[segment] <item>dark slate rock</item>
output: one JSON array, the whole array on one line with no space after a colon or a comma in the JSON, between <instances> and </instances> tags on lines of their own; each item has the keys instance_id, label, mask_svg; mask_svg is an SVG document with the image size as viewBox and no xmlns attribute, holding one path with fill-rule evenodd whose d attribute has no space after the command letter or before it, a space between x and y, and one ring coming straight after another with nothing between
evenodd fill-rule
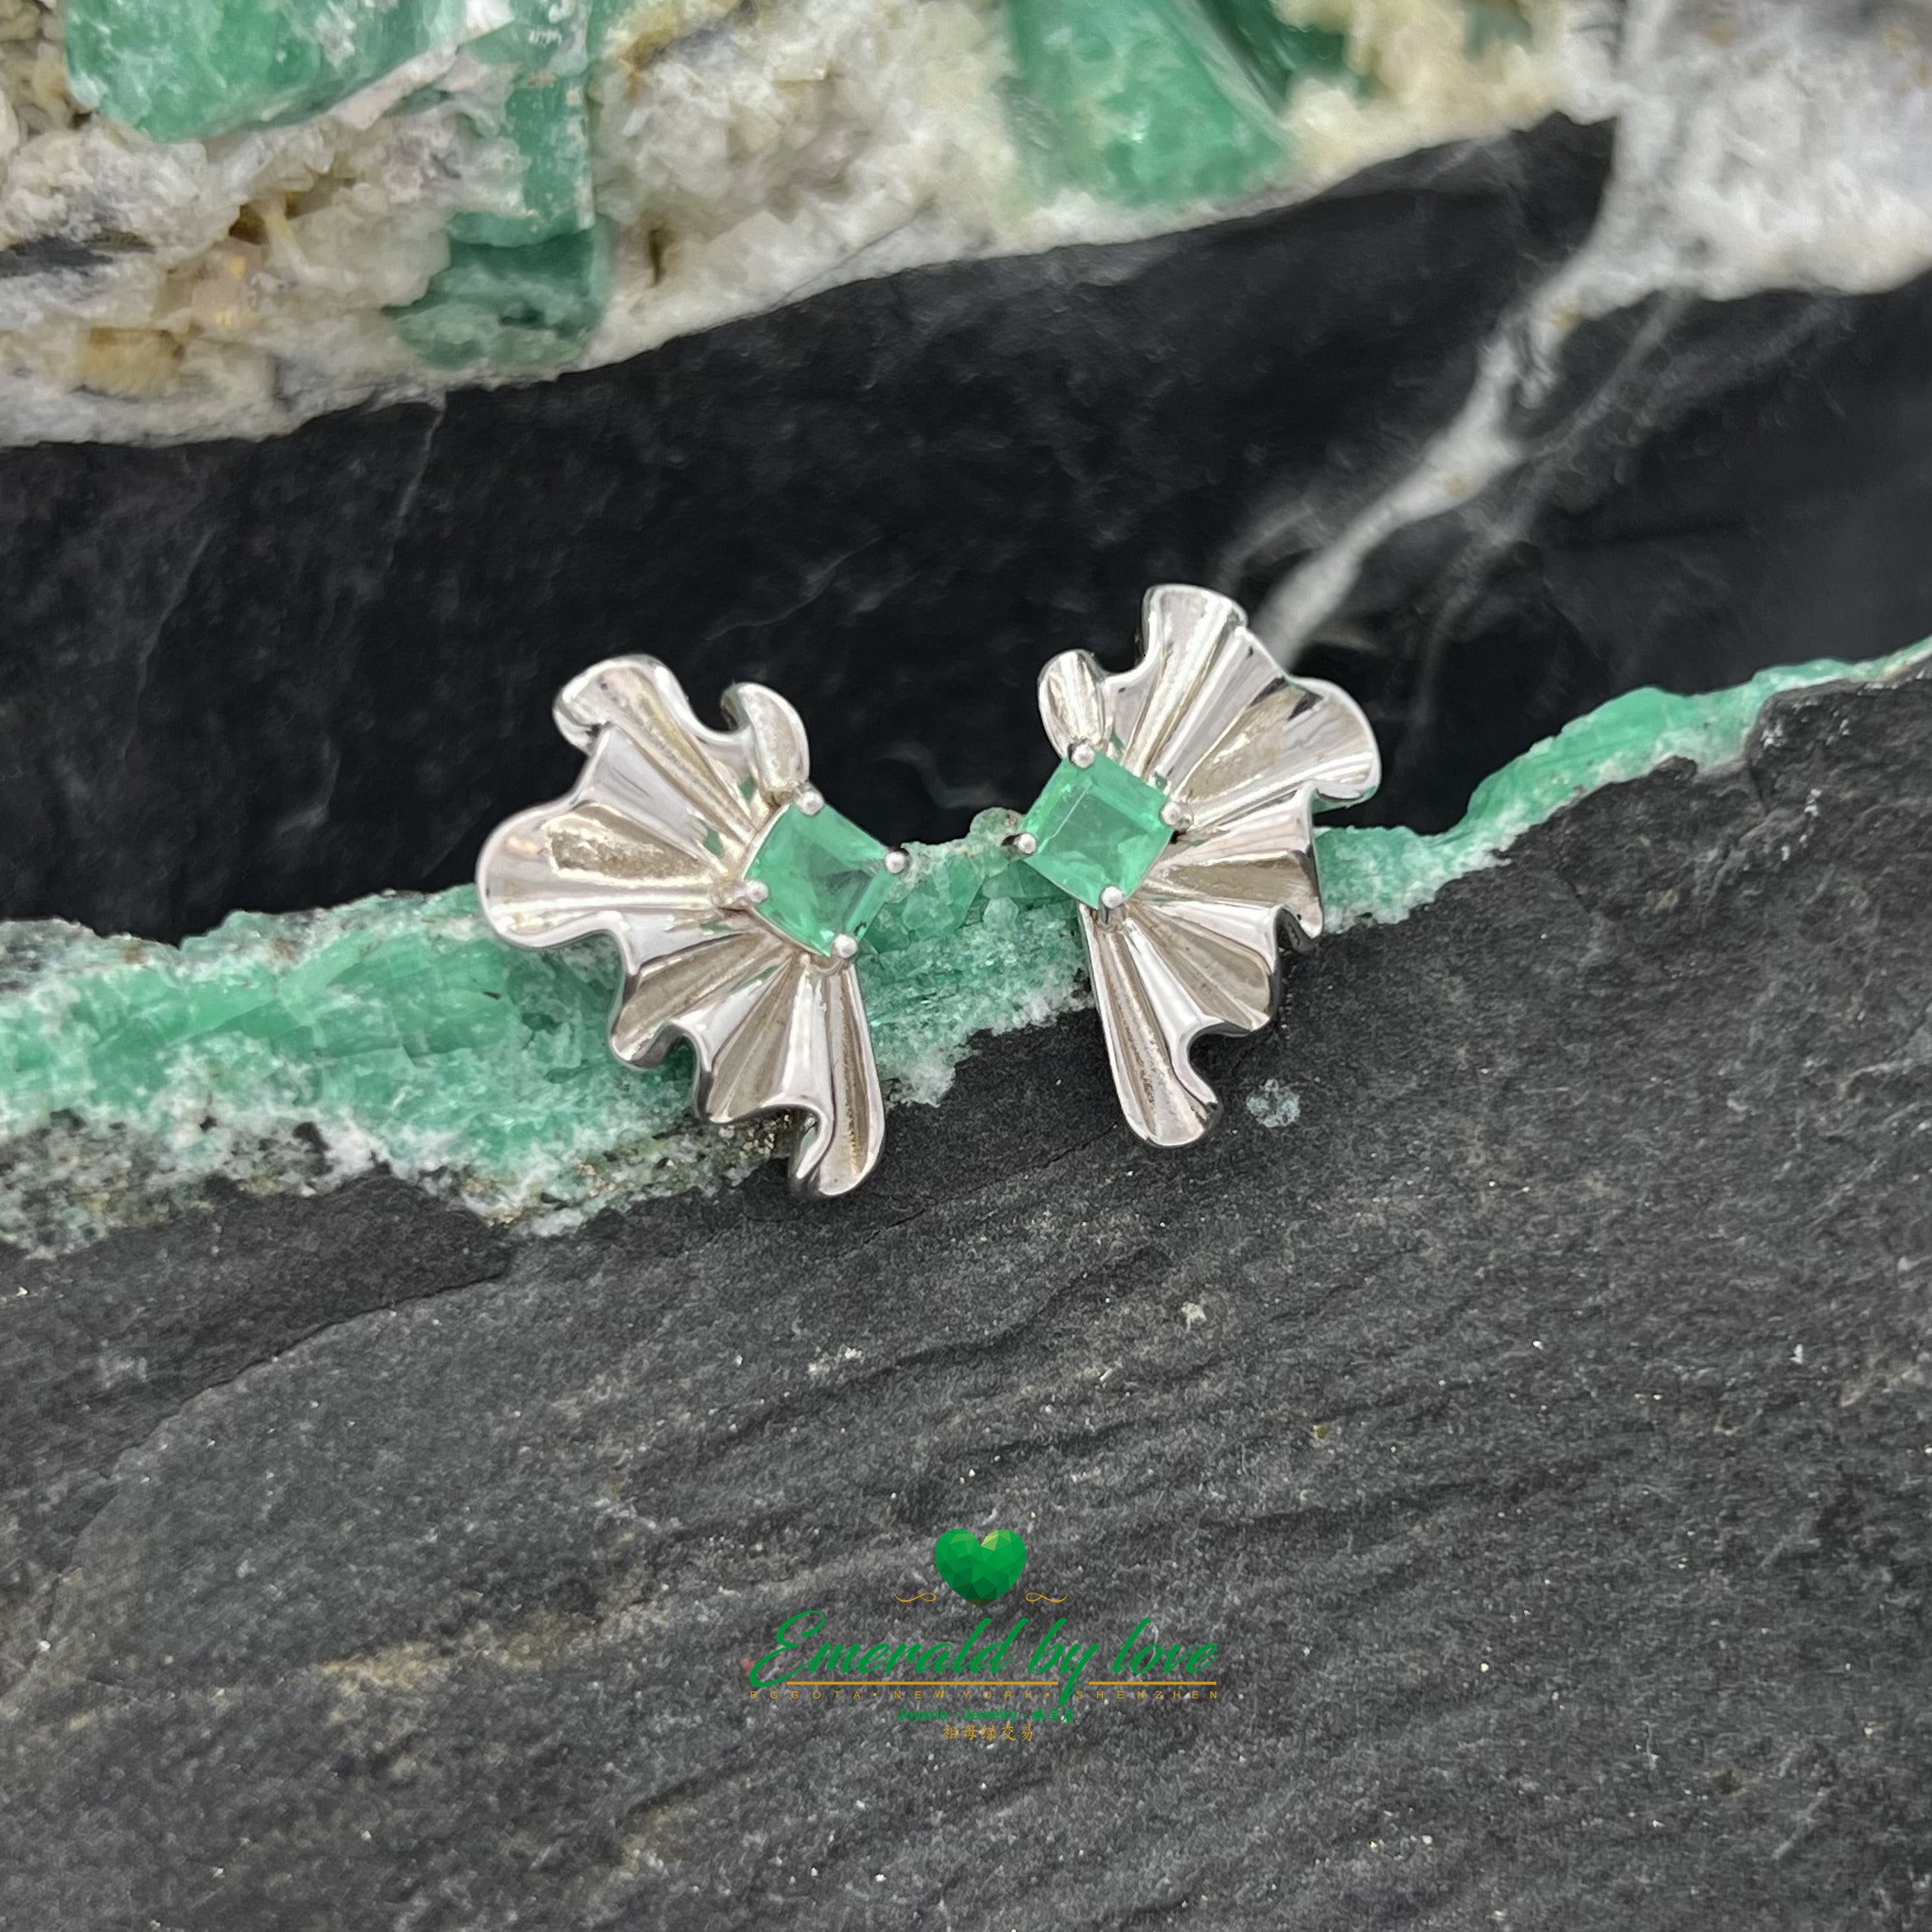
<instances>
[{"instance_id":1,"label":"dark slate rock","mask_svg":"<svg viewBox=\"0 0 1932 1932\"><path fill-rule=\"evenodd\" d=\"M838 1208L794 1206L772 1169L722 1198L668 1201L552 1241L500 1242L389 1180L320 1199L238 1200L0 1281L16 1654L0 1706L0 1924L64 1928L390 1928L1087 1926L1886 1928L1925 1924L1932 1822L1931 1022L1932 682L1809 694L1775 710L1744 768L1701 781L1680 767L1593 796L1399 927L1348 932L1292 966L1280 1025L1216 1057L1229 1115L1204 1148L1157 1156L1114 1125L1092 1018L988 1045L940 1108L902 1109L875 1182ZM1217 1700L1098 1709L1028 1744L964 1746L868 1705L754 1704L742 1676L782 1618L816 1606L844 1640L964 1632L960 1606L893 1600L929 1586L932 1540L957 1523L1016 1528L1034 1552L1024 1584L1109 1647L1148 1613L1166 1640L1216 1640ZM1273 1079L1299 1096L1299 1120L1270 1130L1242 1103Z\"/></svg>"},{"instance_id":2,"label":"dark slate rock","mask_svg":"<svg viewBox=\"0 0 1932 1932\"><path fill-rule=\"evenodd\" d=\"M666 658L704 707L740 677L776 682L801 706L813 734L815 772L842 807L892 838L950 836L986 802L1026 802L1051 765L1032 696L1038 666L1071 644L1128 659L1142 588L1163 578L1215 580L1221 553L1253 505L1289 488L1352 494L1390 482L1458 407L1498 317L1576 247L1594 218L1611 136L1558 120L1516 139L1406 158L1298 208L1148 242L948 267L860 284L557 382L319 420L285 440L148 450L77 446L0 452L0 916L56 915L161 937L203 928L236 907L279 910L464 878L492 822L568 782L573 768L548 718L554 688L599 654L641 648Z\"/></svg>"},{"instance_id":3,"label":"dark slate rock","mask_svg":"<svg viewBox=\"0 0 1932 1932\"><path fill-rule=\"evenodd\" d=\"M1720 304L1661 298L1579 329L1550 397L1511 425L1532 458L1459 512L1409 529L1383 545L1302 668L1342 679L1372 707L1388 760L1388 783L1360 819L1440 830L1459 818L1475 784L1529 745L1620 692L1646 683L1688 692L1739 682L1768 662L1868 656L1932 635L1932 277L1878 296L1770 294Z\"/></svg>"}]
</instances>

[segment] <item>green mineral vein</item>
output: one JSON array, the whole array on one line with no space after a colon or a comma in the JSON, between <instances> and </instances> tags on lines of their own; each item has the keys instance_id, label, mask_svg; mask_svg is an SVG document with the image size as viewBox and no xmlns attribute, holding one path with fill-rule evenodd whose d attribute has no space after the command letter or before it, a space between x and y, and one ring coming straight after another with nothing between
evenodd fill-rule
<instances>
[{"instance_id":1,"label":"green mineral vein","mask_svg":"<svg viewBox=\"0 0 1932 1932\"><path fill-rule=\"evenodd\" d=\"M769 1156L780 1126L706 1129L689 1114L688 1062L640 1074L618 1065L604 1044L616 964L605 941L536 954L499 944L464 888L430 897L388 894L338 908L284 916L241 914L178 948L45 922L0 925L0 1236L45 1253L172 1210L213 1175L261 1191L323 1187L379 1165L493 1218L562 1226L603 1208L735 1178ZM982 813L964 840L921 848L869 928L859 963L882 1076L895 1101L938 1101L975 1035L1044 1024L1086 1001L1072 903L1002 848L1016 814ZM1706 770L1736 760L1763 705L1778 692L1830 681L1886 679L1932 660L1931 640L1882 661L1778 668L1739 687L1694 698L1642 689L1613 700L1515 760L1480 787L1462 822L1439 836L1396 829L1328 829L1317 846L1330 929L1404 918L1456 879L1500 861L1515 839L1586 793L1683 758Z\"/></svg>"}]
</instances>

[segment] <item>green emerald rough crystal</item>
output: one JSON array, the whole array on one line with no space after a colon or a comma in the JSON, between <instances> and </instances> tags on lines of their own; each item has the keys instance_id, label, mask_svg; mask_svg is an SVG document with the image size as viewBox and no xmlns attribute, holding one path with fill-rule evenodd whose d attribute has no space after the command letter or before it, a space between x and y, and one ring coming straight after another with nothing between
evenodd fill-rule
<instances>
[{"instance_id":1,"label":"green emerald rough crystal","mask_svg":"<svg viewBox=\"0 0 1932 1932\"><path fill-rule=\"evenodd\" d=\"M1020 89L1046 126L1052 158L1073 183L1111 200L1140 206L1242 194L1283 171L1291 152L1288 139L1268 95L1196 0L1008 0L1008 24Z\"/></svg>"},{"instance_id":2,"label":"green emerald rough crystal","mask_svg":"<svg viewBox=\"0 0 1932 1932\"><path fill-rule=\"evenodd\" d=\"M456 369L479 363L502 369L552 368L573 358L594 332L608 300L611 283L610 242L608 224L600 221L588 230L529 245L503 248L452 241L449 262L416 302L388 312L400 333L422 360L434 367Z\"/></svg>"},{"instance_id":3,"label":"green emerald rough crystal","mask_svg":"<svg viewBox=\"0 0 1932 1932\"><path fill-rule=\"evenodd\" d=\"M71 88L80 102L162 142L205 138L258 126L284 124L322 112L434 47L456 46L468 36L467 0L68 0L64 44Z\"/></svg>"},{"instance_id":4,"label":"green emerald rough crystal","mask_svg":"<svg viewBox=\"0 0 1932 1932\"><path fill-rule=\"evenodd\" d=\"M769 895L757 908L764 920L784 933L823 956L830 956L834 940L843 933L856 939L864 933L891 890L893 876L886 869L886 848L829 806L810 813L789 803L773 818L745 872L746 880L764 884Z\"/></svg>"},{"instance_id":5,"label":"green emerald rough crystal","mask_svg":"<svg viewBox=\"0 0 1932 1932\"><path fill-rule=\"evenodd\" d=\"M587 80L614 12L606 0L514 0L488 8L468 0L71 0L66 28L70 84L82 103L160 141L203 139L321 114L423 56L466 52L470 67L500 70L498 80L446 97L434 80L410 92L394 111L416 111L453 98L479 142L507 141L518 170L490 207L458 210L449 222L452 260L417 304L391 312L405 339L433 366L458 368L479 362L508 370L554 366L573 357L593 330L609 298L609 239L595 224ZM544 250L514 260L509 251L538 245Z\"/></svg>"},{"instance_id":6,"label":"green emerald rough crystal","mask_svg":"<svg viewBox=\"0 0 1932 1932\"><path fill-rule=\"evenodd\" d=\"M521 76L513 82L505 104L501 131L515 148L524 166L518 185L520 208L515 212L460 210L451 217L448 232L453 240L506 248L585 230L594 218L588 118L583 75L539 72Z\"/></svg>"},{"instance_id":7,"label":"green emerald rough crystal","mask_svg":"<svg viewBox=\"0 0 1932 1932\"><path fill-rule=\"evenodd\" d=\"M1024 860L1028 866L1080 902L1097 909L1109 886L1129 896L1138 887L1173 835L1160 815L1166 801L1162 793L1106 755L1096 755L1088 766L1064 759L1024 819L1022 829L1036 841L1036 850Z\"/></svg>"},{"instance_id":8,"label":"green emerald rough crystal","mask_svg":"<svg viewBox=\"0 0 1932 1932\"><path fill-rule=\"evenodd\" d=\"M1346 35L1324 28L1291 24L1282 20L1271 0L1202 0L1204 11L1220 30L1248 73L1277 106L1284 103L1297 82L1305 77L1359 82L1346 61Z\"/></svg>"},{"instance_id":9,"label":"green emerald rough crystal","mask_svg":"<svg viewBox=\"0 0 1932 1932\"><path fill-rule=\"evenodd\" d=\"M512 77L500 122L484 130L508 138L522 163L518 210L459 211L450 220L452 240L505 248L586 230L594 217L586 82L600 30L584 0L515 0L516 17L510 24L475 41L468 51L478 61L508 69Z\"/></svg>"}]
</instances>

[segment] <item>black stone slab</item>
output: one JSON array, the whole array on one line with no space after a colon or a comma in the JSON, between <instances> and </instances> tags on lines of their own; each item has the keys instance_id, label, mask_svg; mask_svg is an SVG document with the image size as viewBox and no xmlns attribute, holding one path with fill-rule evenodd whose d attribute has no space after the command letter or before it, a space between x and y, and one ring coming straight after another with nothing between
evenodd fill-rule
<instances>
[{"instance_id":1,"label":"black stone slab","mask_svg":"<svg viewBox=\"0 0 1932 1932\"><path fill-rule=\"evenodd\" d=\"M1621 692L1648 682L1681 691L1723 688L1774 662L1868 656L1932 635L1932 276L1875 297L1774 293L1720 304L1661 298L1579 328L1549 397L1510 425L1530 458L1461 511L1409 529L1381 547L1303 669L1342 679L1372 706L1386 754L1388 782L1359 818L1436 830L1456 821L1476 782L1537 740Z\"/></svg>"},{"instance_id":2,"label":"black stone slab","mask_svg":"<svg viewBox=\"0 0 1932 1932\"><path fill-rule=\"evenodd\" d=\"M1252 504L1288 486L1350 494L1393 477L1458 407L1496 318L1578 244L1594 214L1611 136L1556 120L1521 138L1406 158L1297 208L1148 242L949 267L859 284L556 382L320 420L284 440L155 449L51 446L0 456L0 916L56 915L159 937L205 928L235 908L283 910L464 878L491 822L568 782L572 764L548 720L555 687L599 655L633 648L663 656L706 708L737 678L777 683L806 715L819 778L840 806L889 838L950 836L988 802L1025 803L1050 765L1032 693L1038 666L1070 644L1130 657L1142 590L1162 578L1214 580L1219 554Z\"/></svg>"},{"instance_id":3,"label":"black stone slab","mask_svg":"<svg viewBox=\"0 0 1932 1932\"><path fill-rule=\"evenodd\" d=\"M1399 927L1348 932L1292 964L1280 1025L1216 1057L1228 1118L1198 1151L1156 1156L1115 1126L1092 1018L988 1044L940 1108L898 1109L880 1173L842 1207L795 1206L773 1168L724 1198L665 1202L550 1242L503 1242L388 1180L319 1200L238 1201L0 1279L11 1659L0 1702L0 1923L52 1932L131 1925L227 1929L1087 1926L1868 1928L1922 1924L1932 1825L1932 683L1805 694L1774 710L1746 767L1702 782L1678 768L1591 797ZM1215 1640L1216 1700L1109 1706L1027 1743L961 1744L882 1705L752 1701L743 1673L784 1617L818 1608L842 1641L964 1634L962 1606L921 1601L934 1535L956 1525L1016 1528L1033 1552L1022 1585L1108 1648L1150 1613L1163 1640ZM1270 1130L1244 1104L1271 1079L1298 1096L1299 1119Z\"/></svg>"}]
</instances>

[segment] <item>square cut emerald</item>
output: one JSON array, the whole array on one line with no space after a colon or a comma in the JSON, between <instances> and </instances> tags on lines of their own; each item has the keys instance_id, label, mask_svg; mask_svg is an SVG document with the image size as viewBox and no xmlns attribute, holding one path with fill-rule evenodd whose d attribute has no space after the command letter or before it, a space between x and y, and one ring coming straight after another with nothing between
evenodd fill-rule
<instances>
[{"instance_id":1,"label":"square cut emerald","mask_svg":"<svg viewBox=\"0 0 1932 1932\"><path fill-rule=\"evenodd\" d=\"M1166 801L1162 792L1108 757L1096 754L1085 767L1064 759L1023 821L1023 829L1037 844L1024 862L1071 896L1096 909L1108 885L1131 896L1173 836L1160 814Z\"/></svg>"},{"instance_id":2,"label":"square cut emerald","mask_svg":"<svg viewBox=\"0 0 1932 1932\"><path fill-rule=\"evenodd\" d=\"M769 895L755 909L782 934L828 957L839 934L859 938L880 908L892 884L886 847L828 806L812 814L788 803L772 819L744 873L746 881L764 884Z\"/></svg>"}]
</instances>

